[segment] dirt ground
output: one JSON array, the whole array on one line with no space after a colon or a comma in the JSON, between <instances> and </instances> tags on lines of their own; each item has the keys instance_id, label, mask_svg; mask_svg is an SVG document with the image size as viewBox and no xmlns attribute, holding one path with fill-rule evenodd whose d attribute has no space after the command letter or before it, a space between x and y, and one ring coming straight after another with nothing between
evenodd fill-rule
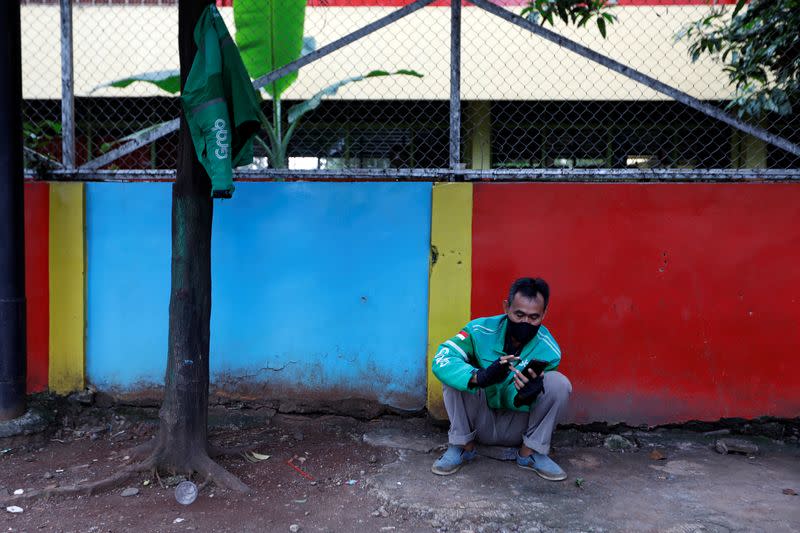
<instances>
[{"instance_id":1,"label":"dirt ground","mask_svg":"<svg viewBox=\"0 0 800 533\"><path fill-rule=\"evenodd\" d=\"M546 482L510 463L483 457L454 476L433 476L428 469L446 440L446 431L421 417L409 418L387 415L369 421L334 415L287 415L264 409L258 411L217 407L210 413L211 442L227 446L251 445L270 458L253 464L239 456L223 458L221 463L251 487L252 494L243 495L207 486L192 505L184 506L174 500L174 480L143 473L114 490L89 497L61 497L19 502L24 511L15 515L0 508L0 531L116 532L123 531L183 531L248 532L252 531L377 532L456 531L460 532L629 531L800 531L800 497L782 493L784 488L800 491L800 451L795 434L779 439L755 436L765 457L723 456L708 449L716 436L681 431L629 432L627 438L637 449L614 453L603 446L606 435L582 429L557 430L555 457L566 467L571 478L561 483ZM27 490L99 479L130 462L125 450L154 436L156 409L70 409L57 415L57 430L0 450L0 501L19 489ZM669 460L652 459L651 448L660 450ZM138 488L138 495L122 497L124 488ZM467 507L458 497L469 493Z\"/></svg>"},{"instance_id":2,"label":"dirt ground","mask_svg":"<svg viewBox=\"0 0 800 533\"><path fill-rule=\"evenodd\" d=\"M211 442L232 446L254 444L257 451L271 457L257 463L251 463L238 456L221 459L221 463L251 487L252 493L246 496L209 486L203 489L194 504L184 506L176 502L173 489L151 475L138 475L116 490L89 497L64 497L17 503L25 510L17 515L2 510L0 523L6 531L108 532L133 531L213 531L217 532L289 531L293 524L300 526L300 531L417 531L431 528L415 517L384 511L375 497L368 495L364 481L366 476L397 457L395 451L370 446L362 442L364 423L351 418L335 416L307 417L285 415L243 414L238 411L223 411L212 414ZM0 498L14 491L100 479L131 461L124 451L152 437L155 431L155 410L146 410L132 415L121 414L109 417L85 416L50 436L47 441L8 450L0 458ZM121 497L122 490L129 487L139 488L138 496ZM290 459L303 473L288 464Z\"/></svg>"}]
</instances>

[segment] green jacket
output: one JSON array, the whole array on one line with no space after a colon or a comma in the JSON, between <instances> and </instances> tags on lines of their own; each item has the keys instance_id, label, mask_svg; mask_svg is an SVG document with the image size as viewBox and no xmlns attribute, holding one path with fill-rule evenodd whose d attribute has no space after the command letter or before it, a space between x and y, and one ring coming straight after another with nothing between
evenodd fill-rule
<instances>
[{"instance_id":1,"label":"green jacket","mask_svg":"<svg viewBox=\"0 0 800 533\"><path fill-rule=\"evenodd\" d=\"M197 156L210 176L213 197L231 197L233 192L232 168L253 163L253 137L260 128L259 113L259 100L238 51L216 7L210 4L203 12L194 30L193 36L198 49L182 93L181 99Z\"/></svg>"},{"instance_id":2,"label":"green jacket","mask_svg":"<svg viewBox=\"0 0 800 533\"><path fill-rule=\"evenodd\" d=\"M458 334L441 344L432 362L432 371L441 382L457 390L475 393L478 389L468 387L468 383L476 368L486 368L501 356L506 355L503 350L506 336L507 314L475 319L467 324ZM541 326L536 336L524 346L520 354L521 361L515 366L521 371L531 359L535 359L550 362L544 371L554 371L560 363L561 353L559 346L546 327ZM508 409L519 411L529 411L529 406L514 407L514 399L517 392L513 380L512 372L503 383L484 388L489 408Z\"/></svg>"}]
</instances>

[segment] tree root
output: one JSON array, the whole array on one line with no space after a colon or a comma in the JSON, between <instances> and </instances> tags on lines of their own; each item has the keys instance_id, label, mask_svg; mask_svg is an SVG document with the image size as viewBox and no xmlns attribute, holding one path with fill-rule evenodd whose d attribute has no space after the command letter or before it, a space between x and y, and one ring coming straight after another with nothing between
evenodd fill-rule
<instances>
[{"instance_id":1,"label":"tree root","mask_svg":"<svg viewBox=\"0 0 800 533\"><path fill-rule=\"evenodd\" d=\"M218 486L242 493L246 493L250 492L250 488L237 477L229 472L224 468L213 460L207 455L202 455L194 460L194 470L200 475L206 478L206 482L212 481Z\"/></svg>"},{"instance_id":2,"label":"tree root","mask_svg":"<svg viewBox=\"0 0 800 533\"><path fill-rule=\"evenodd\" d=\"M158 471L163 453L161 449L154 449L155 439L133 449L140 452L148 448L152 450L149 456L144 460L128 465L111 475L97 481L40 489L29 490L20 495L16 495L0 500L0 505L8 505L19 502L55 496L93 495L101 491L110 490L122 484L135 474L148 471L154 472L158 478ZM201 452L189 462L191 469L204 479L200 486L204 487L212 482L221 488L228 489L242 493L250 493L250 488L244 483L212 459L208 454ZM222 454L231 450L216 450Z\"/></svg>"},{"instance_id":3,"label":"tree root","mask_svg":"<svg viewBox=\"0 0 800 533\"><path fill-rule=\"evenodd\" d=\"M152 438L147 441L137 445L127 450L125 454L130 456L133 459L141 459L148 458L153 455L153 453L156 447L157 440L156 438Z\"/></svg>"},{"instance_id":4,"label":"tree root","mask_svg":"<svg viewBox=\"0 0 800 533\"><path fill-rule=\"evenodd\" d=\"M42 497L82 495L92 495L100 491L109 490L122 484L132 476L137 473L150 470L154 468L156 464L156 457L150 457L147 460L129 465L117 472L107 477L94 482L48 488L37 490L31 490L19 495L14 495L2 501L3 505Z\"/></svg>"},{"instance_id":5,"label":"tree root","mask_svg":"<svg viewBox=\"0 0 800 533\"><path fill-rule=\"evenodd\" d=\"M260 446L257 444L250 444L252 445L247 445L232 447L224 447L209 445L208 454L210 458L214 458L226 456L234 456L253 451Z\"/></svg>"}]
</instances>

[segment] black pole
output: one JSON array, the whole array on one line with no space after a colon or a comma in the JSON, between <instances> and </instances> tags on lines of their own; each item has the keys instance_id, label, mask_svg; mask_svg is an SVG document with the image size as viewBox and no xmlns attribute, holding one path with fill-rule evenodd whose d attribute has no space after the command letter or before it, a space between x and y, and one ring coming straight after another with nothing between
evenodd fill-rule
<instances>
[{"instance_id":1,"label":"black pole","mask_svg":"<svg viewBox=\"0 0 800 533\"><path fill-rule=\"evenodd\" d=\"M3 1L0 16L0 120L3 130L0 134L0 420L7 420L19 417L25 412L26 354L24 244L22 117L21 113L22 99L20 5L17 0Z\"/></svg>"}]
</instances>

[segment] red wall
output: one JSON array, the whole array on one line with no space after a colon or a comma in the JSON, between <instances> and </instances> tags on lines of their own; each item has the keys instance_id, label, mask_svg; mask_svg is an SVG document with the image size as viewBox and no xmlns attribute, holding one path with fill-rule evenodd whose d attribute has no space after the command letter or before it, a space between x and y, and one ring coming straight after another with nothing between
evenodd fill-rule
<instances>
[{"instance_id":1,"label":"red wall","mask_svg":"<svg viewBox=\"0 0 800 533\"><path fill-rule=\"evenodd\" d=\"M574 385L570 419L577 421L595 420L658 423L691 419L713 420L722 417L799 416L800 408L800 185L784 184L476 184L474 191L472 315L477 316L501 313L501 302L512 279L522 275L539 275L551 283L551 305L545 322L563 349L562 367Z\"/></svg>"},{"instance_id":2,"label":"red wall","mask_svg":"<svg viewBox=\"0 0 800 533\"><path fill-rule=\"evenodd\" d=\"M36 392L46 390L48 386L49 359L49 187L46 183L26 183L24 187L25 217L25 243L27 318L27 392Z\"/></svg>"}]
</instances>

